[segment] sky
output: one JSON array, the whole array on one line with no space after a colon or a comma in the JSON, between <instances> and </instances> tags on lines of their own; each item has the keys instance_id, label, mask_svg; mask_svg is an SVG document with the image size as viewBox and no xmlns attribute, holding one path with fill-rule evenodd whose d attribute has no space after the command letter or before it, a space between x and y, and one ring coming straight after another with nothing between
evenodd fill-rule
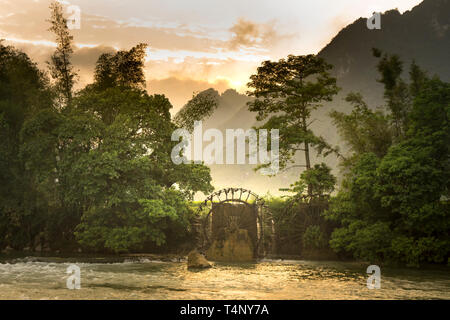
<instances>
[{"instance_id":1,"label":"sky","mask_svg":"<svg viewBox=\"0 0 450 320\"><path fill-rule=\"evenodd\" d=\"M95 62L101 53L129 49L139 43L148 43L148 49L145 67L148 92L165 94L174 106L173 112L178 111L195 93L212 87L221 92L231 87L244 94L248 79L262 61L279 59L291 54L299 55L319 52L342 28L361 17L369 17L373 13L397 8L402 13L419 4L422 0L306 0L155 0L73 0L61 2L65 8L74 5L79 7L81 12L80 29L72 30L76 47L73 61L79 72L78 88L92 81ZM49 5L51 0L0 0L0 38L24 51L43 69L54 48L54 36L48 31Z\"/></svg>"}]
</instances>

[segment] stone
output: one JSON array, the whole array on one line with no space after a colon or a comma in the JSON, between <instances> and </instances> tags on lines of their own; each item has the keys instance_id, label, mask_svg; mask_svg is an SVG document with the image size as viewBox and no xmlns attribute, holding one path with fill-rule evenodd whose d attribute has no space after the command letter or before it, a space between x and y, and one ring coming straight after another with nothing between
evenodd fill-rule
<instances>
[{"instance_id":1,"label":"stone","mask_svg":"<svg viewBox=\"0 0 450 320\"><path fill-rule=\"evenodd\" d=\"M238 229L233 232L227 234L225 240L215 240L207 252L207 258L213 261L232 262L249 262L254 261L254 253L253 243L246 229Z\"/></svg>"},{"instance_id":2,"label":"stone","mask_svg":"<svg viewBox=\"0 0 450 320\"><path fill-rule=\"evenodd\" d=\"M210 268L211 264L207 261L205 257L196 250L192 250L188 255L187 262L188 269L195 268Z\"/></svg>"}]
</instances>

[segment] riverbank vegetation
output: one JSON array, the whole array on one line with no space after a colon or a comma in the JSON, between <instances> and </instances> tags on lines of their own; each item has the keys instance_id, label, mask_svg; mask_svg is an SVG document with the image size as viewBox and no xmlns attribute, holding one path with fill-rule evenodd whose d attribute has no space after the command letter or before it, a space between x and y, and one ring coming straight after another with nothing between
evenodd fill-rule
<instances>
[{"instance_id":1,"label":"riverbank vegetation","mask_svg":"<svg viewBox=\"0 0 450 320\"><path fill-rule=\"evenodd\" d=\"M105 253L186 251L195 246L196 205L193 201L195 192L212 193L210 169L202 164L173 164L170 152L176 143L170 140L174 130L214 111L215 105L206 95L191 100L194 109L185 108L183 113L172 119L170 101L163 95L149 95L145 89L144 64L146 44L139 44L130 49L101 55L96 63L94 82L75 92L73 88L78 76L71 63L73 42L59 4L52 5L51 30L56 36L57 47L49 62L49 72L42 71L26 54L0 42L0 249ZM280 129L280 169L300 168L298 181L286 189L290 195L283 198L268 198L267 202L274 222L275 239L264 239L264 247L280 254L293 254L313 258L327 257L360 259L375 262L398 263L415 266L425 263L447 263L450 253L450 127L450 84L429 75L413 62L406 77L402 63L397 56L373 50L379 60L378 69L384 89L385 106L377 109L367 105L359 93L348 94L346 101L354 107L350 114L334 111L330 114L343 140L341 148L330 145L310 129L312 112L324 102L331 102L338 91L336 80L328 73L332 66L316 56L290 56L277 62L265 62L251 78L249 94L255 98L248 105L263 129ZM340 185L325 163L312 163L310 155L312 149L325 156L334 153L340 158L342 177ZM296 151L304 156L305 163L297 163Z\"/></svg>"},{"instance_id":2,"label":"riverbank vegetation","mask_svg":"<svg viewBox=\"0 0 450 320\"><path fill-rule=\"evenodd\" d=\"M166 244L174 247L187 241L189 224L193 214L187 202L195 191L208 192L212 190L209 168L202 165L174 165L170 157L172 147L171 134L177 128L171 120L169 100L161 95L149 95L146 91L143 69L146 45L140 44L128 51L119 51L113 55L103 54L98 60L95 71L95 82L76 92L72 89L77 77L70 60L73 40L69 32L59 3L52 6L51 30L56 34L57 48L49 63L51 80L23 53L9 46L0 45L0 71L1 177L0 247L18 250L78 250L115 252L144 251Z\"/></svg>"},{"instance_id":3,"label":"riverbank vegetation","mask_svg":"<svg viewBox=\"0 0 450 320\"><path fill-rule=\"evenodd\" d=\"M315 235L316 248L324 237L332 250L340 256L374 262L399 263L417 267L423 263L448 263L450 251L450 208L449 204L450 176L450 129L449 125L450 107L450 84L429 76L413 62L410 67L408 81L402 76L403 66L397 55L384 54L374 48L374 55L379 58L378 68L384 88L385 107L377 109L370 108L359 93L350 93L345 100L354 106L350 115L334 110L331 115L350 154L341 157L343 180L337 192L326 200L320 214L316 214L316 221L304 226L300 223L293 223L294 219L304 220L317 208L317 197L305 197L310 193L305 191L305 185L311 185L312 189L323 190L320 186L314 187L313 182L325 185L328 192L332 191L335 185L325 168L317 166L302 173L299 180L289 190L296 194L281 203L279 199L271 202L281 233L288 237L292 232L296 243L307 244L306 240ZM296 202L297 208L291 204Z\"/></svg>"}]
</instances>

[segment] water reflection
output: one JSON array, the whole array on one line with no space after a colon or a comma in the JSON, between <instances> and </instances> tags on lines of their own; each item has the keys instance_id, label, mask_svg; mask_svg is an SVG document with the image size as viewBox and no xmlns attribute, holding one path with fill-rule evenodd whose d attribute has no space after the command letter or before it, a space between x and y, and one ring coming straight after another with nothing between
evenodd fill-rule
<instances>
[{"instance_id":1,"label":"water reflection","mask_svg":"<svg viewBox=\"0 0 450 320\"><path fill-rule=\"evenodd\" d=\"M356 263L301 261L263 261L251 264L235 264L217 263L210 269L192 272L187 270L184 262L132 261L109 263L95 263L79 262L75 263L81 268L81 290L67 290L66 285L66 268L75 261L48 259L44 261L35 258L0 262L0 299L7 299L234 299L450 299L450 278L447 267L424 270L381 268L382 280L380 290L368 290L366 286L367 277L365 265Z\"/></svg>"}]
</instances>

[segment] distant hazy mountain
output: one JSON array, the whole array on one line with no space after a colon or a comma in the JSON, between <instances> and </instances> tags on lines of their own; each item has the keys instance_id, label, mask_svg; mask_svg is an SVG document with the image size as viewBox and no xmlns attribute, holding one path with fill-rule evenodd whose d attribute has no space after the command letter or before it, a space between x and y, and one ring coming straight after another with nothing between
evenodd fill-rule
<instances>
[{"instance_id":1,"label":"distant hazy mountain","mask_svg":"<svg viewBox=\"0 0 450 320\"><path fill-rule=\"evenodd\" d=\"M319 55L334 65L334 73L338 78L340 86L346 91L360 91L369 100L376 102L380 101L382 87L375 81L378 77L376 69L376 60L371 53L371 48L377 48L389 53L394 53L399 55L405 63L404 67L405 72L413 59L420 66L432 75L437 74L445 81L450 81L450 0L427 0L401 15L397 10L386 11L381 18L381 30L369 30L366 25L367 18L360 18L339 32L325 48L320 51Z\"/></svg>"},{"instance_id":2,"label":"distant hazy mountain","mask_svg":"<svg viewBox=\"0 0 450 320\"><path fill-rule=\"evenodd\" d=\"M245 95L239 93L233 89L229 89L225 91L220 95L215 89L208 89L211 93L216 95L219 103L219 105L215 112L206 120L204 126L220 129L235 128L246 128L252 125L251 121L254 121L255 115L247 109L246 103L252 99Z\"/></svg>"},{"instance_id":3,"label":"distant hazy mountain","mask_svg":"<svg viewBox=\"0 0 450 320\"><path fill-rule=\"evenodd\" d=\"M339 32L326 47L318 54L334 66L333 73L338 79L338 85L343 89L333 102L327 104L313 115L316 119L313 130L333 144L339 144L339 137L328 116L330 110L350 111L350 106L342 100L349 91L361 92L370 106L375 107L383 105L382 85L375 80L379 77L376 70L376 59L372 57L372 48L377 48L389 53L398 54L404 62L405 76L412 60L432 75L436 74L443 80L450 82L450 0L426 0L409 11L401 14L396 10L386 11L381 17L381 30L368 30L366 23L367 19L360 18ZM216 188L239 186L250 188L261 194L268 192L279 195L278 188L287 186L299 177L299 171L286 172L274 178L270 178L254 173L250 165L216 165L211 167L214 184ZM228 90L219 96L219 107L213 115L205 121L205 128L213 127L223 130L227 128L250 128L256 124L255 115L248 111L246 104L250 98L233 90ZM337 158L329 157L324 160L334 168L337 175Z\"/></svg>"}]
</instances>

